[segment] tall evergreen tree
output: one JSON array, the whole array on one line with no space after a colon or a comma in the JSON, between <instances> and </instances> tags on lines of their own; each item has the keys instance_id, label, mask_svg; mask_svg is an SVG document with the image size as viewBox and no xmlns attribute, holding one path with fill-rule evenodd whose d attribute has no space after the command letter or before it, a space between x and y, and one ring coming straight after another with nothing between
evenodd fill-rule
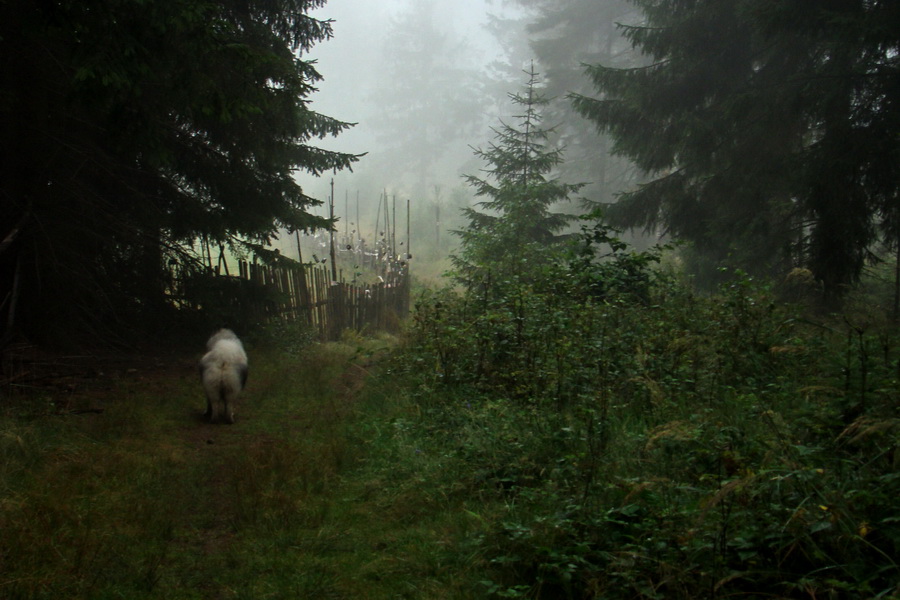
<instances>
[{"instance_id":1,"label":"tall evergreen tree","mask_svg":"<svg viewBox=\"0 0 900 600\"><path fill-rule=\"evenodd\" d=\"M548 97L554 99L544 112L546 121L557 124L552 141L566 147L566 160L559 170L568 181L587 181L585 192L593 198L610 201L615 193L632 183L636 175L633 165L621 157L610 156L608 136L598 137L590 122L574 110L566 95L571 92L591 94L591 82L584 77L583 65L598 63L620 67L631 67L639 57L616 27L616 23L634 21L641 12L624 0L515 0L515 4L525 9L527 49L515 61L517 74L522 60L534 58L543 74L543 81Z\"/></svg>"},{"instance_id":2,"label":"tall evergreen tree","mask_svg":"<svg viewBox=\"0 0 900 600\"><path fill-rule=\"evenodd\" d=\"M305 195L292 176L298 169L317 174L350 166L355 156L324 151L310 145L312 139L335 135L351 125L315 113L306 98L320 77L312 61L301 58L315 43L331 36L330 24L306 15L326 0L229 0L211 3L204 0L106 0L88 3L11 0L0 4L0 143L5 160L0 165L0 237L18 225L0 252L0 298L6 325L14 320L29 336L57 337L64 331L93 336L145 319L164 307L169 263L190 260L181 249L202 237L225 244L240 239L264 245L282 228L307 229L330 225L306 210L318 201Z\"/></svg>"},{"instance_id":3,"label":"tall evergreen tree","mask_svg":"<svg viewBox=\"0 0 900 600\"><path fill-rule=\"evenodd\" d=\"M492 128L495 141L486 149L476 149L475 154L487 164L485 178L467 174L465 178L478 197L487 199L476 204L483 212L471 207L464 210L468 223L467 227L456 232L460 237L461 247L459 254L452 257L458 280L469 286L477 284L488 271L496 281L509 276L527 278L530 271L551 259L566 237L560 233L571 219L568 215L552 212L552 207L580 189L583 184L567 184L552 176L563 159L563 150L546 145L552 129L543 127L541 110L549 102L538 87L538 76L532 65L522 92L508 95L513 104L521 110L515 126L502 122L499 128Z\"/></svg>"},{"instance_id":4,"label":"tall evergreen tree","mask_svg":"<svg viewBox=\"0 0 900 600\"><path fill-rule=\"evenodd\" d=\"M836 0L824 2L737 0L633 0L646 14L646 24L624 28L625 36L653 61L648 67L627 70L596 64L587 71L601 96L573 95L576 109L614 137L614 151L630 158L654 179L624 196L609 214L624 226L663 227L674 236L691 241L710 266L735 265L756 273L778 273L795 266L810 267L832 300L858 278L876 235L876 224L888 217L889 206L896 206L900 176L900 85L900 5L889 0Z\"/></svg>"}]
</instances>

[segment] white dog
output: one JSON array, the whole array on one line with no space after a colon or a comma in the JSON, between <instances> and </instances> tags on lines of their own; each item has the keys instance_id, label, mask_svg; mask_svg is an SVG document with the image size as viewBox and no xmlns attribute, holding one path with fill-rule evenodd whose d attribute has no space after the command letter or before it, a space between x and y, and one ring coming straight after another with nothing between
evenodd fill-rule
<instances>
[{"instance_id":1,"label":"white dog","mask_svg":"<svg viewBox=\"0 0 900 600\"><path fill-rule=\"evenodd\" d=\"M200 361L200 373L207 399L206 417L215 422L221 404L223 418L229 423L234 423L234 411L238 398L246 383L248 372L248 360L242 344L235 334L230 329L221 329L207 341L207 352Z\"/></svg>"}]
</instances>

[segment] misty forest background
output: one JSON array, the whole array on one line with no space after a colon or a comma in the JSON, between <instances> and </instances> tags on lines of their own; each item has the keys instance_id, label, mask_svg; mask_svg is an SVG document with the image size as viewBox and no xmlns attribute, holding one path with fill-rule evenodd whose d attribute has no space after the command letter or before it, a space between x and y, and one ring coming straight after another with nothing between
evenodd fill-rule
<instances>
[{"instance_id":1,"label":"misty forest background","mask_svg":"<svg viewBox=\"0 0 900 600\"><path fill-rule=\"evenodd\" d=\"M142 597L563 598L900 598L900 334L900 3L890 0L512 0L490 4L485 29L471 35L465 8L422 1L359 7L362 16L390 13L386 28L361 32L354 70L327 71L316 50L342 39L325 0L107 0L89 3L0 2L0 342L4 358L0 424L0 595L13 598ZM412 272L412 314L391 332L346 331L339 342L320 343L302 319L241 323L252 361L244 422L221 434L183 417L198 384L186 375L103 382L100 374L53 392L18 358L23 347L54 353L144 352L196 346L223 318L222 299L253 286L216 268L214 256L294 267L327 261L360 279L376 280L354 251L365 247ZM334 78L364 114L323 115L316 99ZM341 239L342 257L323 249L330 229ZM194 498L195 489L214 489L225 501Z\"/></svg>"}]
</instances>

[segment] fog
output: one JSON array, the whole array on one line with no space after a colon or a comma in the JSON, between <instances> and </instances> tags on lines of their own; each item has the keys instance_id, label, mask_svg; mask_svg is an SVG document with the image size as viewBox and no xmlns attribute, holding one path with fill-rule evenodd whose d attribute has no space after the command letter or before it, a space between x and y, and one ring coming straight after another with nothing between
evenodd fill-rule
<instances>
[{"instance_id":1,"label":"fog","mask_svg":"<svg viewBox=\"0 0 900 600\"><path fill-rule=\"evenodd\" d=\"M588 80L582 77L582 62L595 62L599 48L609 55L613 19L620 19L623 0L608 0L589 7L590 17L550 27L542 32L532 27L542 13L535 6L558 8L566 3L524 0L331 0L311 15L332 22L334 37L318 44L301 58L315 61L323 79L309 98L313 111L357 125L337 137L311 141L316 147L365 156L349 171L315 177L301 173L296 177L307 194L326 203L312 212L328 216L327 202L333 184L338 231L345 236L355 230L371 245L384 232L375 229L384 212L378 208L383 196L399 206L398 222L405 225L407 200L411 209L413 247L419 250L413 262L414 273L425 262L441 262L451 250L455 238L447 231L464 226L460 209L476 202L462 175L479 175L484 165L472 149L488 147L500 122L515 123L516 108L507 95L521 91L533 60L541 81L545 75L535 53L537 42L551 56L549 126L562 126L553 143L578 149L578 156L568 154L566 167L577 171L562 174L568 182L595 183L613 189L612 168L596 162L605 152L599 138L592 137L593 127L573 114L565 94ZM296 256L296 246L286 236L276 245L289 256ZM323 251L321 235L317 246L303 252ZM547 41L558 48L547 51Z\"/></svg>"},{"instance_id":2,"label":"fog","mask_svg":"<svg viewBox=\"0 0 900 600\"><path fill-rule=\"evenodd\" d=\"M354 153L370 153L354 170L357 176L342 173L338 177L356 181L374 163L385 162L388 156L402 154L398 149L379 148L379 135L384 133L384 125L400 115L385 114L400 109L393 98L385 99L385 91L399 86L417 95L409 101L426 102L436 109L435 117L440 117L444 90L424 86L409 88L423 62L438 67L450 67L469 76L486 75L492 62L506 59L494 36L486 30L489 16L511 14L513 9L502 7L490 0L386 0L379 2L368 0L329 0L326 6L312 13L316 18L333 20L334 37L317 45L303 58L315 60L320 73L325 79L318 84L318 91L311 95L312 108L318 112L345 121L358 123L355 127L337 137L325 140L318 145L330 149ZM407 121L410 130L425 131L432 123ZM419 55L414 62L402 55L403 50L417 50ZM417 32L405 27L411 22L422 28ZM431 33L428 28L444 39L427 40ZM446 140L452 145L468 147L458 140ZM316 181L308 181L311 190L316 187ZM436 54L427 58L421 50ZM422 50L414 45L426 43Z\"/></svg>"},{"instance_id":3,"label":"fog","mask_svg":"<svg viewBox=\"0 0 900 600\"><path fill-rule=\"evenodd\" d=\"M335 216L340 217L339 232L356 228L357 206L363 236L375 236L376 212L382 193L396 201L404 213L397 216L404 223L407 199L415 221L429 220L428 228L441 227L436 236L445 235L462 205L472 201L462 178L463 173L476 173L480 167L471 147L484 145L491 135L490 126L512 109L505 96L522 82L500 83L501 73L510 71L509 54L489 30L490 23L520 17L516 9L491 0L385 0L332 0L311 15L332 21L334 37L315 46L303 59L314 60L323 79L317 85L318 91L309 96L313 111L356 125L339 136L311 142L319 148L364 155L351 171L316 177L302 173L296 177L307 194L326 203L312 212L327 216L327 201L334 184ZM277 245L291 257L291 240L286 237Z\"/></svg>"},{"instance_id":4,"label":"fog","mask_svg":"<svg viewBox=\"0 0 900 600\"><path fill-rule=\"evenodd\" d=\"M358 122L358 126L327 144L330 148L353 152L372 147L375 137L373 123L381 120L382 110L372 102L382 89L396 85L389 75L405 79L414 74L415 65L389 64L395 57L394 48L398 34L413 36L426 32L400 31L404 24L404 17L428 18L427 26L455 41L453 56L443 57L457 66L485 70L491 61L504 59L502 52L493 36L485 30L489 12L510 12L487 0L438 0L426 2L419 0L388 0L376 3L369 0L329 0L326 6L312 13L316 18L333 20L334 37L315 46L305 58L315 60L324 79L318 86L319 90L310 97L317 111L342 120ZM430 89L419 89L419 95L428 97ZM439 52L445 48L431 48Z\"/></svg>"}]
</instances>

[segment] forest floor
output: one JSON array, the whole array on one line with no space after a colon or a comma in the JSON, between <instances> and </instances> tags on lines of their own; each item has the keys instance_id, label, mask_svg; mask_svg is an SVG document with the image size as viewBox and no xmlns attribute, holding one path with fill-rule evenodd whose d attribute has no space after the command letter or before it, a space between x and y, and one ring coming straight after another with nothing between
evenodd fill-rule
<instances>
[{"instance_id":1,"label":"forest floor","mask_svg":"<svg viewBox=\"0 0 900 600\"><path fill-rule=\"evenodd\" d=\"M423 520L423 501L397 502L397 493L384 483L386 468L369 468L366 428L358 427L367 377L393 342L384 339L338 344L318 344L293 355L249 350L252 372L233 425L209 424L203 418L205 403L196 372L197 356L121 357L104 360L45 361L42 383L24 394L8 383L0 411L0 598L467 598L457 580L465 566L441 564L442 527L440 513L453 508L426 501L428 518Z\"/></svg>"}]
</instances>

